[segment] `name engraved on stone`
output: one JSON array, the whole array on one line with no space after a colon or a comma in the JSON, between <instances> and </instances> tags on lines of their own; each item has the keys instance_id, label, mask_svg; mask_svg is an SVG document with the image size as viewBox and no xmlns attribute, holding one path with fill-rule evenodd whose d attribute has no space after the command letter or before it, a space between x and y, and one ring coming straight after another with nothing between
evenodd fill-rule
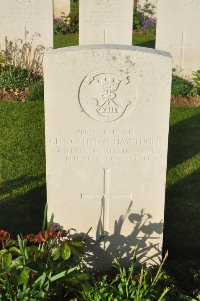
<instances>
[{"instance_id":1,"label":"name engraved on stone","mask_svg":"<svg viewBox=\"0 0 200 301\"><path fill-rule=\"evenodd\" d=\"M152 160L159 156L160 153L165 144L162 140L154 138L146 137L148 138L140 138L132 136L132 131L127 129L121 132L119 131L124 136L115 136L116 130L104 131L103 129L101 133L102 137L96 137L97 133L99 134L99 131L86 130L79 130L75 133L73 137L63 138L62 137L58 138L50 139L51 153L56 153L61 155L65 155L64 160L69 161L116 161L132 161L138 163L151 161ZM114 133L112 138L111 133Z\"/></svg>"},{"instance_id":2,"label":"name engraved on stone","mask_svg":"<svg viewBox=\"0 0 200 301\"><path fill-rule=\"evenodd\" d=\"M126 118L133 110L135 106L136 102L136 88L134 83L128 75L120 72L112 73L108 71L104 70L95 70L85 77L80 86L79 91L79 101L82 108L86 115L91 118L97 121L104 122L110 122L115 121L121 118L121 117Z\"/></svg>"},{"instance_id":3,"label":"name engraved on stone","mask_svg":"<svg viewBox=\"0 0 200 301\"><path fill-rule=\"evenodd\" d=\"M111 169L107 168L104 168L104 184L103 193L97 194L81 194L81 199L87 200L88 199L96 199L101 201L101 210L102 214L101 215L101 221L103 228L104 235L109 233L109 203L111 199L117 199L123 201L121 200L127 199L131 201L132 203L133 199L133 195L131 191L131 193L123 194L114 194L110 192L110 175Z\"/></svg>"}]
</instances>

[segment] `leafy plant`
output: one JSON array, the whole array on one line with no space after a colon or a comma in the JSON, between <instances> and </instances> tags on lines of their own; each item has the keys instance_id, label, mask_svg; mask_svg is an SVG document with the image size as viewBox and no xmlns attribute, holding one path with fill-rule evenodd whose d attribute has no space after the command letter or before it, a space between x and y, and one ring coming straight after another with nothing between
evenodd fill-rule
<instances>
[{"instance_id":1,"label":"leafy plant","mask_svg":"<svg viewBox=\"0 0 200 301\"><path fill-rule=\"evenodd\" d=\"M57 34L62 34L77 33L79 30L79 7L77 2L74 2L71 9L71 13L67 16L65 15L61 16L61 18L55 20L54 25L54 33Z\"/></svg>"},{"instance_id":2,"label":"leafy plant","mask_svg":"<svg viewBox=\"0 0 200 301\"><path fill-rule=\"evenodd\" d=\"M31 41L29 42L25 42L22 40L18 40L14 42L10 41L6 38L5 39L5 43L4 50L1 51L1 56L3 57L3 61L0 65L0 72L6 71L10 69L10 68L13 69L17 68L18 69L25 70L28 74L29 79L33 78L34 77L42 76L43 72L43 56L45 48L43 46L39 45L35 48L34 46L33 48L33 42L34 36L33 36Z\"/></svg>"},{"instance_id":3,"label":"leafy plant","mask_svg":"<svg viewBox=\"0 0 200 301\"><path fill-rule=\"evenodd\" d=\"M156 32L156 19L149 17L147 17L147 16L143 18L142 23L142 29L145 33L150 34L155 34Z\"/></svg>"},{"instance_id":4,"label":"leafy plant","mask_svg":"<svg viewBox=\"0 0 200 301\"><path fill-rule=\"evenodd\" d=\"M13 67L11 66L10 68L6 69L0 73L0 88L19 89L21 89L29 86L30 84L29 76L28 75L28 71L19 67Z\"/></svg>"},{"instance_id":5,"label":"leafy plant","mask_svg":"<svg viewBox=\"0 0 200 301\"><path fill-rule=\"evenodd\" d=\"M41 80L37 80L39 81L34 82L31 87L30 90L30 91L27 97L27 100L31 101L44 100L44 86L42 81Z\"/></svg>"},{"instance_id":6,"label":"leafy plant","mask_svg":"<svg viewBox=\"0 0 200 301\"><path fill-rule=\"evenodd\" d=\"M159 282L165 277L165 273L161 270L165 261L166 257L156 273L152 273L150 269L146 268L142 268L139 274L137 270L135 262L136 258L136 253L134 252L131 262L130 266L127 270L121 266L118 259L113 260L116 268L117 268L117 274L114 279L109 281L108 277L104 276L94 283L94 287L91 289L84 288L82 295L84 301L99 301L103 300L108 301L123 301L127 300L141 301L145 300L146 301L164 301L166 296L170 289L169 287L161 288L159 286Z\"/></svg>"},{"instance_id":7,"label":"leafy plant","mask_svg":"<svg viewBox=\"0 0 200 301\"><path fill-rule=\"evenodd\" d=\"M194 85L191 91L190 90L190 95L193 96L200 95L200 70L197 71L193 73L194 77L193 76Z\"/></svg>"},{"instance_id":8,"label":"leafy plant","mask_svg":"<svg viewBox=\"0 0 200 301\"><path fill-rule=\"evenodd\" d=\"M173 75L172 84L172 94L173 96L177 96L181 95L184 96L189 96L193 88L193 87L192 83L191 83L185 79L175 75Z\"/></svg>"},{"instance_id":9,"label":"leafy plant","mask_svg":"<svg viewBox=\"0 0 200 301\"><path fill-rule=\"evenodd\" d=\"M135 29L139 31L143 30L142 29L142 13L137 11L137 10L134 11L133 22L133 29Z\"/></svg>"},{"instance_id":10,"label":"leafy plant","mask_svg":"<svg viewBox=\"0 0 200 301\"><path fill-rule=\"evenodd\" d=\"M14 301L21 300L25 301L52 300L64 300L58 298L63 298L68 296L87 281L88 277L84 272L83 269L84 245L82 241L77 241L69 239L70 231L52 229L41 231L36 235L30 234L24 237L18 235L17 240L11 240L8 232L0 230L0 242L1 246L0 253L0 287L1 297L5 301Z\"/></svg>"}]
</instances>

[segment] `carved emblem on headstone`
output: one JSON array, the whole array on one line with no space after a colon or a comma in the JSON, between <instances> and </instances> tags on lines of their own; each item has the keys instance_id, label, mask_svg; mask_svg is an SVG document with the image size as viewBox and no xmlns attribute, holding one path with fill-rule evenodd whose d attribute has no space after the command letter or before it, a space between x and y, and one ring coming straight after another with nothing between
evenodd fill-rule
<instances>
[{"instance_id":1,"label":"carved emblem on headstone","mask_svg":"<svg viewBox=\"0 0 200 301\"><path fill-rule=\"evenodd\" d=\"M118 71L112 72L108 70L96 70L88 75L82 82L80 86L79 93L79 98L80 104L84 112L90 117L98 121L105 122L111 122L116 120L122 117L127 117L131 113L135 106L136 100L136 88L129 75L123 73Z\"/></svg>"},{"instance_id":2,"label":"carved emblem on headstone","mask_svg":"<svg viewBox=\"0 0 200 301\"><path fill-rule=\"evenodd\" d=\"M98 4L101 5L108 7L110 7L117 1L115 0L98 0Z\"/></svg>"},{"instance_id":3,"label":"carved emblem on headstone","mask_svg":"<svg viewBox=\"0 0 200 301\"><path fill-rule=\"evenodd\" d=\"M33 1L31 0L16 0L17 2L25 4L30 3Z\"/></svg>"},{"instance_id":4,"label":"carved emblem on headstone","mask_svg":"<svg viewBox=\"0 0 200 301\"><path fill-rule=\"evenodd\" d=\"M193 6L191 5L195 4L195 0L183 0L185 1L181 0L180 3L180 7L183 8L187 8L189 6Z\"/></svg>"}]
</instances>

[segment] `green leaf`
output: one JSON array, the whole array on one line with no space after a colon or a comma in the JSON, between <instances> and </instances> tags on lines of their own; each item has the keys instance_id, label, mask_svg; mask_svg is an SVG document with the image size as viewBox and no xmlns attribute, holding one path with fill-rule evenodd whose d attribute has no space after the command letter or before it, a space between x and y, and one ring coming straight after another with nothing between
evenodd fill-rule
<instances>
[{"instance_id":1,"label":"green leaf","mask_svg":"<svg viewBox=\"0 0 200 301\"><path fill-rule=\"evenodd\" d=\"M21 251L16 247L10 247L9 252L13 255L17 255L15 256L21 255Z\"/></svg>"},{"instance_id":2,"label":"green leaf","mask_svg":"<svg viewBox=\"0 0 200 301\"><path fill-rule=\"evenodd\" d=\"M64 260L66 260L70 258L71 254L71 250L68 244L66 243L65 243L61 246L60 251L61 249L61 258Z\"/></svg>"},{"instance_id":3,"label":"green leaf","mask_svg":"<svg viewBox=\"0 0 200 301\"><path fill-rule=\"evenodd\" d=\"M61 278L65 277L66 273L66 271L64 271L50 278L50 281L53 282Z\"/></svg>"},{"instance_id":4,"label":"green leaf","mask_svg":"<svg viewBox=\"0 0 200 301\"><path fill-rule=\"evenodd\" d=\"M53 260L58 260L60 258L60 254L61 252L60 247L56 247L52 249L52 254Z\"/></svg>"},{"instance_id":5,"label":"green leaf","mask_svg":"<svg viewBox=\"0 0 200 301\"><path fill-rule=\"evenodd\" d=\"M11 264L12 260L12 254L10 253L5 253L2 258L2 268L6 270L7 269L8 269Z\"/></svg>"},{"instance_id":6,"label":"green leaf","mask_svg":"<svg viewBox=\"0 0 200 301\"><path fill-rule=\"evenodd\" d=\"M18 281L18 285L25 284L27 284L29 280L29 274L27 270L25 269L23 269L19 276Z\"/></svg>"}]
</instances>

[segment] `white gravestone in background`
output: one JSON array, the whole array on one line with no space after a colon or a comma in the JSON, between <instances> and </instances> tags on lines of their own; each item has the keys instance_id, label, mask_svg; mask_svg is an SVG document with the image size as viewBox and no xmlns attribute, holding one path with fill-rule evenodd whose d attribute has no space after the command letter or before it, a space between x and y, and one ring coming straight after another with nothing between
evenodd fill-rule
<instances>
[{"instance_id":1,"label":"white gravestone in background","mask_svg":"<svg viewBox=\"0 0 200 301\"><path fill-rule=\"evenodd\" d=\"M156 46L157 49L168 51L172 54L173 60L173 66L178 74L188 77L192 77L192 72L200 69L200 32L199 34L200 26L200 0L159 0L158 9L157 25Z\"/></svg>"},{"instance_id":2,"label":"white gravestone in background","mask_svg":"<svg viewBox=\"0 0 200 301\"><path fill-rule=\"evenodd\" d=\"M96 44L117 44L132 45L133 16L133 4L134 0L80 0L79 3L79 45Z\"/></svg>"},{"instance_id":3,"label":"white gravestone in background","mask_svg":"<svg viewBox=\"0 0 200 301\"><path fill-rule=\"evenodd\" d=\"M141 261L149 259L156 260L162 248L162 228L164 220L164 207L166 172L169 120L171 76L172 72L171 58L168 54L153 50L136 47L126 46L91 46L73 47L50 51L45 54L44 64L45 86L46 144L48 206L49 214L55 213L55 220L67 229L73 227L79 232L86 232L92 227L90 234L94 239L98 239L102 234L107 233L108 251L117 251L123 248L130 251L129 247L139 244L145 254Z\"/></svg>"},{"instance_id":4,"label":"white gravestone in background","mask_svg":"<svg viewBox=\"0 0 200 301\"><path fill-rule=\"evenodd\" d=\"M61 18L64 14L64 16L68 16L70 13L70 0L54 0L54 18Z\"/></svg>"},{"instance_id":5,"label":"white gravestone in background","mask_svg":"<svg viewBox=\"0 0 200 301\"><path fill-rule=\"evenodd\" d=\"M38 47L36 46L41 45L47 48L53 48L53 4L52 0L0 0L0 45L3 49L4 45L5 37L7 37L9 41L13 41L14 42L20 39L24 41L31 42L33 39L33 47Z\"/></svg>"}]
</instances>

